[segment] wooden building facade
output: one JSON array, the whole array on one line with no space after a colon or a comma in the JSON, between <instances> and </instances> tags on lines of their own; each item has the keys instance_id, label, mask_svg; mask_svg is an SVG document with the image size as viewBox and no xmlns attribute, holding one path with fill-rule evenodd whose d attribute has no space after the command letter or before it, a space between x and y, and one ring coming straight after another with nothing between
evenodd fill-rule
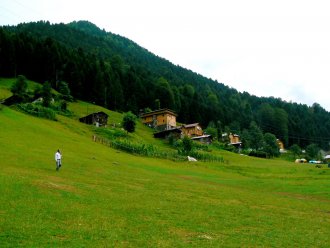
<instances>
[{"instance_id":1,"label":"wooden building facade","mask_svg":"<svg viewBox=\"0 0 330 248\"><path fill-rule=\"evenodd\" d=\"M229 136L229 144L235 146L240 146L242 143L240 139L240 136L239 135L230 133Z\"/></svg>"},{"instance_id":2,"label":"wooden building facade","mask_svg":"<svg viewBox=\"0 0 330 248\"><path fill-rule=\"evenodd\" d=\"M203 131L199 123L193 123L195 124L191 124L183 125L181 126L182 134L182 135L190 137L202 136L203 135Z\"/></svg>"},{"instance_id":3,"label":"wooden building facade","mask_svg":"<svg viewBox=\"0 0 330 248\"><path fill-rule=\"evenodd\" d=\"M210 135L203 135L201 136L196 136L191 138L192 140L202 142L200 143L207 144L211 144L212 142L212 136Z\"/></svg>"},{"instance_id":4,"label":"wooden building facade","mask_svg":"<svg viewBox=\"0 0 330 248\"><path fill-rule=\"evenodd\" d=\"M140 115L143 124L144 124L159 131L167 130L171 129L176 128L176 120L177 114L173 111L169 109L161 109L159 110L153 111L148 113L144 113Z\"/></svg>"},{"instance_id":5,"label":"wooden building facade","mask_svg":"<svg viewBox=\"0 0 330 248\"><path fill-rule=\"evenodd\" d=\"M80 122L85 123L90 125L94 125L98 127L105 126L107 125L108 117L109 116L105 113L103 112L99 112L97 113L93 113L84 117L80 118L79 119Z\"/></svg>"}]
</instances>

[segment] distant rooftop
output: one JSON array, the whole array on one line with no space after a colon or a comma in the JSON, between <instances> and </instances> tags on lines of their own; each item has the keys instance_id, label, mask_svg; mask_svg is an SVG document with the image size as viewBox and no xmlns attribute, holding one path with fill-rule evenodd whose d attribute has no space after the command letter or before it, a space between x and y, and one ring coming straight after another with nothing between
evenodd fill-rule
<instances>
[{"instance_id":1,"label":"distant rooftop","mask_svg":"<svg viewBox=\"0 0 330 248\"><path fill-rule=\"evenodd\" d=\"M147 113L143 113L142 112L141 117L144 117L152 115L159 114L168 113L177 117L177 114L172 110L165 108L163 109L155 110Z\"/></svg>"},{"instance_id":2,"label":"distant rooftop","mask_svg":"<svg viewBox=\"0 0 330 248\"><path fill-rule=\"evenodd\" d=\"M182 127L186 128L195 127L199 125L199 123L194 123L192 124L182 125Z\"/></svg>"}]
</instances>

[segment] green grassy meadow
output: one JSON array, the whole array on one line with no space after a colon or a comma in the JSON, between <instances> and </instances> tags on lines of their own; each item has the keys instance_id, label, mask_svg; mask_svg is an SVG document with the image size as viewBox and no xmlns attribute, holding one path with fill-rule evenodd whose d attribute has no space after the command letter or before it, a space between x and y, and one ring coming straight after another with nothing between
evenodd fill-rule
<instances>
[{"instance_id":1,"label":"green grassy meadow","mask_svg":"<svg viewBox=\"0 0 330 248\"><path fill-rule=\"evenodd\" d=\"M177 162L131 155L92 141L93 128L76 121L87 112L100 110L109 112L109 124L121 122L122 115L90 104L79 101L68 106L76 115L72 118L57 116L58 121L51 121L30 116L8 107L0 108L0 247L330 247L330 169L324 167L320 169L308 164L300 165L281 160L271 160L252 158L218 150L212 152L225 157L225 163L187 162ZM151 130L139 123L132 139L170 149L163 142L153 139ZM56 173L54 155L59 147L63 153L63 165L60 171ZM9 92L0 87L1 92Z\"/></svg>"}]
</instances>

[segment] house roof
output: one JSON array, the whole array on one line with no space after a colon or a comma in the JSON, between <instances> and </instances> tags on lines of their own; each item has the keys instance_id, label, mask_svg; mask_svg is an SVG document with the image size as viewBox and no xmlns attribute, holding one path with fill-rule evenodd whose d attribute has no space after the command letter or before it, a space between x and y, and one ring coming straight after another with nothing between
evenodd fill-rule
<instances>
[{"instance_id":1,"label":"house roof","mask_svg":"<svg viewBox=\"0 0 330 248\"><path fill-rule=\"evenodd\" d=\"M235 134L231 133L230 132L229 136L232 135L230 136L236 137L240 137L240 135L233 133ZM222 133L222 137L224 137L228 136L228 133Z\"/></svg>"},{"instance_id":2,"label":"house roof","mask_svg":"<svg viewBox=\"0 0 330 248\"><path fill-rule=\"evenodd\" d=\"M153 111L146 113L141 114L141 117L145 117L154 115L158 115L166 113L173 115L177 117L177 114L172 110L165 108L166 109L161 109Z\"/></svg>"},{"instance_id":3,"label":"house roof","mask_svg":"<svg viewBox=\"0 0 330 248\"><path fill-rule=\"evenodd\" d=\"M199 125L199 123L192 123L194 124L189 124L181 126L184 128L188 128L195 127Z\"/></svg>"},{"instance_id":4,"label":"house roof","mask_svg":"<svg viewBox=\"0 0 330 248\"><path fill-rule=\"evenodd\" d=\"M201 136L196 136L191 138L192 140L196 140L204 138L212 138L212 136L210 135L203 135Z\"/></svg>"},{"instance_id":5,"label":"house roof","mask_svg":"<svg viewBox=\"0 0 330 248\"><path fill-rule=\"evenodd\" d=\"M90 114L86 116L80 118L78 119L83 119L92 117L98 115L103 115L107 117L108 117L108 114L104 113L106 112L101 111L99 112Z\"/></svg>"},{"instance_id":6,"label":"house roof","mask_svg":"<svg viewBox=\"0 0 330 248\"><path fill-rule=\"evenodd\" d=\"M180 134L181 132L181 130L177 128L172 128L174 129L169 129L162 131L154 133L154 137L157 138L163 138L170 134L171 133L176 133Z\"/></svg>"},{"instance_id":7,"label":"house roof","mask_svg":"<svg viewBox=\"0 0 330 248\"><path fill-rule=\"evenodd\" d=\"M228 144L232 145L239 145L243 143L241 142L235 142L231 143Z\"/></svg>"},{"instance_id":8,"label":"house roof","mask_svg":"<svg viewBox=\"0 0 330 248\"><path fill-rule=\"evenodd\" d=\"M234 137L241 137L237 134L231 134L233 133L229 134L232 135Z\"/></svg>"}]
</instances>

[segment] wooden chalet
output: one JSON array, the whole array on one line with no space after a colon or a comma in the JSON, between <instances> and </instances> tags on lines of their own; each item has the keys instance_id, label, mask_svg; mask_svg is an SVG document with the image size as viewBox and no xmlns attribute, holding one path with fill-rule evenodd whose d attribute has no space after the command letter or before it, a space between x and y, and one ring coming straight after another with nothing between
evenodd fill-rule
<instances>
[{"instance_id":1,"label":"wooden chalet","mask_svg":"<svg viewBox=\"0 0 330 248\"><path fill-rule=\"evenodd\" d=\"M93 113L84 117L80 118L79 119L80 122L85 123L90 125L94 125L98 127L105 126L107 125L108 117L109 116L105 113L101 111L102 112L94 113Z\"/></svg>"},{"instance_id":2,"label":"wooden chalet","mask_svg":"<svg viewBox=\"0 0 330 248\"><path fill-rule=\"evenodd\" d=\"M235 146L241 146L242 142L241 143L240 137L239 135L230 133L228 137L229 137L229 144Z\"/></svg>"},{"instance_id":3,"label":"wooden chalet","mask_svg":"<svg viewBox=\"0 0 330 248\"><path fill-rule=\"evenodd\" d=\"M202 135L200 136L196 136L191 138L192 140L201 142L202 143L207 144L211 144L212 142L212 136L210 135Z\"/></svg>"},{"instance_id":4,"label":"wooden chalet","mask_svg":"<svg viewBox=\"0 0 330 248\"><path fill-rule=\"evenodd\" d=\"M161 131L154 133L154 137L157 138L164 138L162 139L169 137L167 136L172 135L178 139L182 138L181 137L181 135L182 131L178 128L172 128L174 129L169 129Z\"/></svg>"},{"instance_id":5,"label":"wooden chalet","mask_svg":"<svg viewBox=\"0 0 330 248\"><path fill-rule=\"evenodd\" d=\"M166 138L170 135L172 135L179 139L184 136L188 136L194 140L199 141L203 143L210 144L212 140L211 135L204 135L203 131L199 123L188 124L176 127L176 120L177 114L173 111L169 109L160 109L158 110L141 114L140 116L142 123L152 128L157 129L153 136L156 138Z\"/></svg>"},{"instance_id":6,"label":"wooden chalet","mask_svg":"<svg viewBox=\"0 0 330 248\"><path fill-rule=\"evenodd\" d=\"M202 136L203 135L203 131L199 123L193 123L195 124L191 124L183 125L181 126L182 134L183 135L190 137Z\"/></svg>"},{"instance_id":7,"label":"wooden chalet","mask_svg":"<svg viewBox=\"0 0 330 248\"><path fill-rule=\"evenodd\" d=\"M152 128L154 128L159 131L162 131L171 129L176 128L176 120L177 114L173 111L169 109L160 109L158 110L141 114L140 117L142 121L142 123Z\"/></svg>"}]
</instances>

